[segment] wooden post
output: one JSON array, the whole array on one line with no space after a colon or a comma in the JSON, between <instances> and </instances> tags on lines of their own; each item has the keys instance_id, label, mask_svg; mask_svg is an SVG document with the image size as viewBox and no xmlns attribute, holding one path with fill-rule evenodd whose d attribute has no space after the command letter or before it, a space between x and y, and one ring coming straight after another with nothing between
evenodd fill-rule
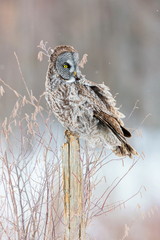
<instances>
[{"instance_id":1,"label":"wooden post","mask_svg":"<svg viewBox=\"0 0 160 240\"><path fill-rule=\"evenodd\" d=\"M79 141L78 137L73 135L68 131L64 132L68 141L63 145L62 150L62 157L63 179L64 201L64 208L65 230L65 234L64 239L67 240L85 240L85 234L83 212L83 204L82 181L82 170L80 158L80 152Z\"/></svg>"}]
</instances>

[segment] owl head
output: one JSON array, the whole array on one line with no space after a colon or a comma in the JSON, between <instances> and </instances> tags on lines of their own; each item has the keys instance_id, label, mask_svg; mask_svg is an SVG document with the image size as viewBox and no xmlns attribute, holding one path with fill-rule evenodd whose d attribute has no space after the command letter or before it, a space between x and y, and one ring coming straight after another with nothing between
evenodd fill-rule
<instances>
[{"instance_id":1,"label":"owl head","mask_svg":"<svg viewBox=\"0 0 160 240\"><path fill-rule=\"evenodd\" d=\"M71 46L59 46L57 47L56 47L51 55L50 60L53 64L54 71L59 77L67 82L71 83L79 80L80 73L81 73L78 66L79 60L79 56L77 51Z\"/></svg>"}]
</instances>

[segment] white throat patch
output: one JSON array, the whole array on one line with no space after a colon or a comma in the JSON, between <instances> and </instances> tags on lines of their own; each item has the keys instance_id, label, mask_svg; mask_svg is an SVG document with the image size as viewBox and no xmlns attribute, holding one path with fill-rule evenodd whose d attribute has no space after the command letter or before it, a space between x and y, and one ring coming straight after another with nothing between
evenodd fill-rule
<instances>
[{"instance_id":1,"label":"white throat patch","mask_svg":"<svg viewBox=\"0 0 160 240\"><path fill-rule=\"evenodd\" d=\"M74 77L69 78L71 79L65 81L65 82L70 83L72 83L76 81Z\"/></svg>"}]
</instances>

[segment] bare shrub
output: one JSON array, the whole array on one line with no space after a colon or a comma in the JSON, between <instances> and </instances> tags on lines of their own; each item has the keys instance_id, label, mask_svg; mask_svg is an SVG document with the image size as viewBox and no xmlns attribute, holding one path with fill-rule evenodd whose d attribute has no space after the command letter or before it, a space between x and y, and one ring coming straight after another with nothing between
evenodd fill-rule
<instances>
[{"instance_id":1,"label":"bare shrub","mask_svg":"<svg viewBox=\"0 0 160 240\"><path fill-rule=\"evenodd\" d=\"M21 70L17 55L15 54L19 69L26 89L27 95L23 96L10 86L0 79L0 90L1 98L5 92L6 87L17 97L10 116L5 118L1 125L0 140L0 187L1 191L0 196L0 239L19 240L40 240L63 239L64 228L63 215L63 203L61 159L60 146L58 143L53 119L49 112L41 106L41 101L45 94L42 94L38 100L28 88L23 76ZM125 174L119 178L116 178L111 184L107 186L103 194L97 194L98 185L103 181L105 184L105 176L97 176L100 169L114 161L122 161L123 165L123 159L110 159L112 153L107 154L105 149L90 151L85 144L81 146L81 158L83 169L83 181L84 199L85 225L87 226L93 218L109 212L122 205L135 195L139 193L141 189L127 200L109 204L108 199L115 189L135 165L137 161L132 162ZM49 54L46 49L46 45L41 42L43 50Z\"/></svg>"}]
</instances>

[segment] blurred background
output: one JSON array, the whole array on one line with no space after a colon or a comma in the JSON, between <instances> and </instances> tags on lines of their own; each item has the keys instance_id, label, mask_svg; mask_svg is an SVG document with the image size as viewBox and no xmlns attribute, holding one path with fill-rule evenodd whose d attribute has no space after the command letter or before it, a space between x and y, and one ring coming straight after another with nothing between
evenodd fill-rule
<instances>
[{"instance_id":1,"label":"blurred background","mask_svg":"<svg viewBox=\"0 0 160 240\"><path fill-rule=\"evenodd\" d=\"M37 46L41 40L47 41L49 46L53 48L57 45L66 44L73 45L79 52L81 58L85 52L88 54L88 61L83 71L88 79L100 83L104 82L110 88L113 95L118 94L116 98L119 106L122 105L121 110L125 113L126 117L130 115L136 102L138 107L129 119L126 118L126 125L134 129L139 129L135 132L132 143L140 153L144 152L145 158L137 164L133 172L127 176L126 185L116 192L114 197L116 200L116 194L122 198L125 199L127 193L134 193L143 184L147 190L140 199L131 200L125 209L119 209L106 215L105 217L98 218L90 227L89 231L93 239L103 240L128 239L132 240L145 239L151 239L158 240L160 233L159 225L160 217L159 213L160 197L160 156L159 152L160 142L160 99L159 95L160 87L160 0L136 0L132 1L124 0L83 0L79 1L73 0L68 0L64 1L60 0L17 0L13 1L5 0L0 0L0 78L10 85L22 94L25 94L25 88L20 75L14 52L18 55L22 71L27 84L28 88L33 90L33 94L38 98L44 91L45 76L47 70L48 60L46 56L41 63L37 59L38 50ZM15 97L8 91L0 100L0 119L2 122L5 116L9 116L14 104ZM130 231L124 239L125 224L129 225ZM121 167L112 166L119 173ZM103 169L102 173L107 175L107 170ZM103 232L103 235L98 235Z\"/></svg>"}]
</instances>

